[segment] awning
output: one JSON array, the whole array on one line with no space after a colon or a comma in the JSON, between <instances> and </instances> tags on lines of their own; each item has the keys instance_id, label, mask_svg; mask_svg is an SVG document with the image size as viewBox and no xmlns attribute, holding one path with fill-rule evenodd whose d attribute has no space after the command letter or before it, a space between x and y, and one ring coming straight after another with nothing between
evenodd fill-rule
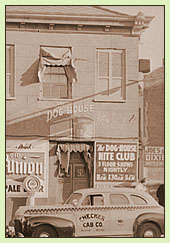
<instances>
[{"instance_id":1,"label":"awning","mask_svg":"<svg viewBox=\"0 0 170 243\"><path fill-rule=\"evenodd\" d=\"M73 152L78 152L83 153L83 155L84 159L87 164L89 171L90 174L92 170L92 167L93 159L91 153L90 154L91 147L90 145L83 143L65 143L63 144L58 144L57 148L56 153L58 157L58 160L60 164L62 169L64 169L67 174L68 172L68 171L70 160L70 153ZM65 153L60 153L63 152Z\"/></svg>"},{"instance_id":2,"label":"awning","mask_svg":"<svg viewBox=\"0 0 170 243\"><path fill-rule=\"evenodd\" d=\"M67 152L81 152L79 153L83 152L86 152L90 150L90 145L89 145L82 143L66 143L64 144L58 144L58 146L60 149L62 151L66 153Z\"/></svg>"},{"instance_id":3,"label":"awning","mask_svg":"<svg viewBox=\"0 0 170 243\"><path fill-rule=\"evenodd\" d=\"M77 81L77 75L74 64L73 63L71 50L70 48L66 48L48 47L41 47L40 50L40 58L38 70L38 77L40 82L43 82L46 66L63 66L65 70L68 80L72 83L72 82Z\"/></svg>"}]
</instances>

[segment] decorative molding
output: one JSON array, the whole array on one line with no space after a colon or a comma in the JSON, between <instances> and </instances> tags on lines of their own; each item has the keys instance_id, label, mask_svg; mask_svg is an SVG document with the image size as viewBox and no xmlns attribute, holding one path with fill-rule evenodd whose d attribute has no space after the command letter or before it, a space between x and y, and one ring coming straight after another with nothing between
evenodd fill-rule
<instances>
[{"instance_id":1,"label":"decorative molding","mask_svg":"<svg viewBox=\"0 0 170 243\"><path fill-rule=\"evenodd\" d=\"M26 26L25 27L26 23L24 22L20 22L20 28L25 28Z\"/></svg>"},{"instance_id":2,"label":"decorative molding","mask_svg":"<svg viewBox=\"0 0 170 243\"><path fill-rule=\"evenodd\" d=\"M141 35L144 30L145 18L144 14L141 12L139 12L136 17L134 21L134 25L132 29L132 35L139 36Z\"/></svg>"},{"instance_id":3,"label":"decorative molding","mask_svg":"<svg viewBox=\"0 0 170 243\"><path fill-rule=\"evenodd\" d=\"M83 25L82 24L78 24L77 27L77 31L82 31L83 29Z\"/></svg>"},{"instance_id":4,"label":"decorative molding","mask_svg":"<svg viewBox=\"0 0 170 243\"><path fill-rule=\"evenodd\" d=\"M110 31L110 25L106 25L104 29L107 33L108 32Z\"/></svg>"},{"instance_id":5,"label":"decorative molding","mask_svg":"<svg viewBox=\"0 0 170 243\"><path fill-rule=\"evenodd\" d=\"M49 30L53 30L54 28L54 24L50 23L49 26Z\"/></svg>"}]
</instances>

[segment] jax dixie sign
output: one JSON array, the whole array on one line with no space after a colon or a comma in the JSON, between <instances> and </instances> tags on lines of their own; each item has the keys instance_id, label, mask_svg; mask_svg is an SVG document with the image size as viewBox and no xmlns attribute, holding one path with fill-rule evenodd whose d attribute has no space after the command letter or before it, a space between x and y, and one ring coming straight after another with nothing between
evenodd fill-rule
<instances>
[{"instance_id":1,"label":"jax dixie sign","mask_svg":"<svg viewBox=\"0 0 170 243\"><path fill-rule=\"evenodd\" d=\"M47 184L45 177L46 179L45 157L45 153L43 152L28 152L24 151L26 152L7 152L6 155L6 195L9 196L13 197L18 196L26 196L28 191L26 185L25 187L25 183L31 188L36 185L36 188L38 188L38 191L36 191L36 196L46 196Z\"/></svg>"},{"instance_id":2,"label":"jax dixie sign","mask_svg":"<svg viewBox=\"0 0 170 243\"><path fill-rule=\"evenodd\" d=\"M85 113L94 112L95 110L95 106L92 104L66 104L60 103L56 108L47 110L47 122L48 122L54 118L56 118L65 115L69 115L77 113Z\"/></svg>"},{"instance_id":3,"label":"jax dixie sign","mask_svg":"<svg viewBox=\"0 0 170 243\"><path fill-rule=\"evenodd\" d=\"M145 166L148 167L163 167L164 165L164 147L156 146L146 146L145 149Z\"/></svg>"},{"instance_id":4,"label":"jax dixie sign","mask_svg":"<svg viewBox=\"0 0 170 243\"><path fill-rule=\"evenodd\" d=\"M96 172L95 174L96 182L113 182L134 181L136 180L137 158L137 144L133 143L101 143L97 142L96 145Z\"/></svg>"}]
</instances>

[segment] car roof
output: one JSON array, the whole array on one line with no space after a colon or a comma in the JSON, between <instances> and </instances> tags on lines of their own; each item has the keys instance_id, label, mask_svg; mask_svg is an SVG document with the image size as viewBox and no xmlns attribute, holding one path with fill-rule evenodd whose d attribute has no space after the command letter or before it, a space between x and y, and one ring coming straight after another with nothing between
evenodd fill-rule
<instances>
[{"instance_id":1,"label":"car roof","mask_svg":"<svg viewBox=\"0 0 170 243\"><path fill-rule=\"evenodd\" d=\"M139 196L143 196L145 199L149 200L150 203L155 205L155 203L157 204L156 200L148 193L144 191L133 188L120 187L112 186L114 187L106 188L108 187L104 188L92 188L80 189L73 192L76 193L81 193L85 195L85 194L94 193L102 194L109 193L120 193L135 194Z\"/></svg>"},{"instance_id":2,"label":"car roof","mask_svg":"<svg viewBox=\"0 0 170 243\"><path fill-rule=\"evenodd\" d=\"M110 188L90 188L80 189L73 192L76 193L84 193L82 194L87 193L111 193L115 192L119 193L117 192L121 193L119 192L124 193L134 193L145 194L146 196L146 193L142 191L136 190L138 189L130 188L126 188L120 187L122 188L116 187L112 187Z\"/></svg>"}]
</instances>

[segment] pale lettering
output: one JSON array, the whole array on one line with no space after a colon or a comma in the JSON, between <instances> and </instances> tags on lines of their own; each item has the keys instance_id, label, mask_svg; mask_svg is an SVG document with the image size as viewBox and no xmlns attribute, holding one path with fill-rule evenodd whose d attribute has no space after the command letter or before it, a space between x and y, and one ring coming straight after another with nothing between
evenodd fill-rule
<instances>
[{"instance_id":1,"label":"pale lettering","mask_svg":"<svg viewBox=\"0 0 170 243\"><path fill-rule=\"evenodd\" d=\"M85 105L84 108L84 112L88 112L89 110L89 105Z\"/></svg>"},{"instance_id":2,"label":"pale lettering","mask_svg":"<svg viewBox=\"0 0 170 243\"><path fill-rule=\"evenodd\" d=\"M16 168L16 174L19 174L22 169L21 169L22 167L22 163L18 163L16 160L15 164Z\"/></svg>"},{"instance_id":3,"label":"pale lettering","mask_svg":"<svg viewBox=\"0 0 170 243\"><path fill-rule=\"evenodd\" d=\"M99 152L99 158L97 159L102 160L114 160L114 153L106 152Z\"/></svg>"},{"instance_id":4,"label":"pale lettering","mask_svg":"<svg viewBox=\"0 0 170 243\"><path fill-rule=\"evenodd\" d=\"M124 152L126 153L117 153L116 155L116 159L118 160L125 161L123 160L127 161L130 160L130 161L134 161L135 159L135 153L128 153Z\"/></svg>"},{"instance_id":5,"label":"pale lettering","mask_svg":"<svg viewBox=\"0 0 170 243\"><path fill-rule=\"evenodd\" d=\"M43 174L43 163L35 162L20 162L12 160L10 161L7 155L6 160L6 171L7 175L29 175L34 174L38 176L39 174L39 176Z\"/></svg>"},{"instance_id":6,"label":"pale lettering","mask_svg":"<svg viewBox=\"0 0 170 243\"><path fill-rule=\"evenodd\" d=\"M24 163L24 167L23 174L26 175L27 173L27 165L28 164Z\"/></svg>"},{"instance_id":7,"label":"pale lettering","mask_svg":"<svg viewBox=\"0 0 170 243\"><path fill-rule=\"evenodd\" d=\"M53 118L57 118L58 116L62 116L64 114L72 114L74 111L74 113L81 112L79 113L86 112L93 112L95 111L95 107L94 105L84 104L86 105L80 104L82 105L73 105L73 107L71 106L66 106L65 110L63 106L63 109L60 109L56 108L52 110L48 110L47 113L47 122L48 122Z\"/></svg>"},{"instance_id":8,"label":"pale lettering","mask_svg":"<svg viewBox=\"0 0 170 243\"><path fill-rule=\"evenodd\" d=\"M64 113L62 109L59 109L59 116L62 116Z\"/></svg>"},{"instance_id":9,"label":"pale lettering","mask_svg":"<svg viewBox=\"0 0 170 243\"><path fill-rule=\"evenodd\" d=\"M28 174L33 174L35 170L35 164L31 162L32 163L28 163Z\"/></svg>"},{"instance_id":10,"label":"pale lettering","mask_svg":"<svg viewBox=\"0 0 170 243\"><path fill-rule=\"evenodd\" d=\"M72 107L70 106L68 106L66 112L68 114L72 114Z\"/></svg>"},{"instance_id":11,"label":"pale lettering","mask_svg":"<svg viewBox=\"0 0 170 243\"><path fill-rule=\"evenodd\" d=\"M84 109L83 105L79 105L79 112L83 112L84 110Z\"/></svg>"},{"instance_id":12,"label":"pale lettering","mask_svg":"<svg viewBox=\"0 0 170 243\"><path fill-rule=\"evenodd\" d=\"M42 163L40 163L36 162L35 166L36 165L35 175L42 175L43 171L43 168Z\"/></svg>"},{"instance_id":13,"label":"pale lettering","mask_svg":"<svg viewBox=\"0 0 170 243\"><path fill-rule=\"evenodd\" d=\"M94 112L95 110L95 106L94 105L90 105L90 112Z\"/></svg>"},{"instance_id":14,"label":"pale lettering","mask_svg":"<svg viewBox=\"0 0 170 243\"><path fill-rule=\"evenodd\" d=\"M58 109L54 109L52 114L54 118L57 118L58 117L58 113L59 113Z\"/></svg>"},{"instance_id":15,"label":"pale lettering","mask_svg":"<svg viewBox=\"0 0 170 243\"><path fill-rule=\"evenodd\" d=\"M6 164L7 174L13 174L14 172L14 160L10 161L9 158L8 154L7 153L6 160Z\"/></svg>"},{"instance_id":16,"label":"pale lettering","mask_svg":"<svg viewBox=\"0 0 170 243\"><path fill-rule=\"evenodd\" d=\"M50 111L47 111L47 122L51 120L52 118L52 111L48 110Z\"/></svg>"}]
</instances>

